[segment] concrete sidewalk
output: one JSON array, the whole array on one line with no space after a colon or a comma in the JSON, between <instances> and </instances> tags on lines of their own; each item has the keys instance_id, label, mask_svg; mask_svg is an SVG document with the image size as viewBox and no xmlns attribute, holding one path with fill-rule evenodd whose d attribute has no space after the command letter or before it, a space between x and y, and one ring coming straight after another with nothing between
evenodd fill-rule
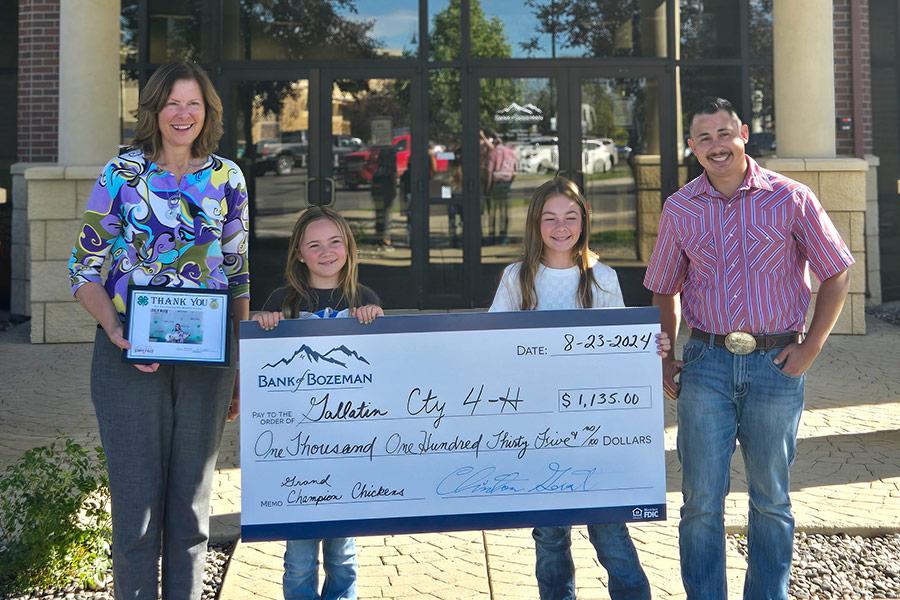
<instances>
[{"instance_id":1,"label":"concrete sidewalk","mask_svg":"<svg viewBox=\"0 0 900 600\"><path fill-rule=\"evenodd\" d=\"M810 372L792 484L793 507L799 531L811 532L883 533L900 529L900 328L871 317L867 318L868 336L833 336ZM533 576L534 554L529 529L359 538L360 598L538 598ZM96 424L89 396L90 344L30 346L26 324L0 334L0 467L12 462L26 449L49 442L58 430L83 443L98 444ZM675 453L674 404L666 403L666 437L669 521L630 527L656 598L684 598L678 566L677 522L680 503L680 469ZM238 544L223 590L222 600L280 599L283 543ZM240 508L239 433L235 423L228 426L220 455L213 499L213 535L218 538L238 537ZM575 528L573 550L578 570L579 599L608 598L605 574L597 562L583 528ZM732 469L732 491L726 503L728 528L740 532L746 525L747 497L743 466L738 452ZM745 566L735 547L729 549L729 589L738 594Z\"/></svg>"}]
</instances>

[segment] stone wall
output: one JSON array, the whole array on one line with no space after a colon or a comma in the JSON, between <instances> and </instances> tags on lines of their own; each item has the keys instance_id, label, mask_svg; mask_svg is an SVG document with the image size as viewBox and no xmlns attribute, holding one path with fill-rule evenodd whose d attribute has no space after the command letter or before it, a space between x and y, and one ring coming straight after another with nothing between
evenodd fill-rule
<instances>
[{"instance_id":1,"label":"stone wall","mask_svg":"<svg viewBox=\"0 0 900 600\"><path fill-rule=\"evenodd\" d=\"M764 166L809 186L819 199L840 234L851 250L857 262L850 269L850 292L842 312L834 329L834 333L845 334L866 334L865 312L867 284L866 219L867 197L866 182L869 165L866 160L851 158L817 158L813 159L772 158L759 161ZM813 277L813 297L808 318L811 318L819 283Z\"/></svg>"},{"instance_id":2,"label":"stone wall","mask_svg":"<svg viewBox=\"0 0 900 600\"><path fill-rule=\"evenodd\" d=\"M867 291L866 305L875 306L882 304L881 281L881 264L878 193L878 184L877 173L880 162L878 157L867 153L865 159L869 166L866 176L866 209L865 232Z\"/></svg>"},{"instance_id":3,"label":"stone wall","mask_svg":"<svg viewBox=\"0 0 900 600\"><path fill-rule=\"evenodd\" d=\"M27 213L29 229L30 289L31 343L85 342L93 341L96 324L92 317L73 300L67 276L67 264L81 224L88 198L102 167L67 166L35 166L25 170L24 179L27 186Z\"/></svg>"}]
</instances>

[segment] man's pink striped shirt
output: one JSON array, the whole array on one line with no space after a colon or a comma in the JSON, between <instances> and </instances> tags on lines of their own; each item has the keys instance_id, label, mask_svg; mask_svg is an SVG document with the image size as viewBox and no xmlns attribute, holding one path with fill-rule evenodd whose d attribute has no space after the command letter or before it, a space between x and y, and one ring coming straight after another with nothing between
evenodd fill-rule
<instances>
[{"instance_id":1,"label":"man's pink striped shirt","mask_svg":"<svg viewBox=\"0 0 900 600\"><path fill-rule=\"evenodd\" d=\"M742 185L729 200L713 188L705 174L693 180L667 199L660 222L658 239L644 279L645 287L659 294L681 293L682 313L687 326L716 334L744 331L756 334L770 334L788 331L803 331L810 298L810 287L807 264L820 281L842 272L856 261L812 191L806 186L760 166L748 156L748 172Z\"/></svg>"}]
</instances>

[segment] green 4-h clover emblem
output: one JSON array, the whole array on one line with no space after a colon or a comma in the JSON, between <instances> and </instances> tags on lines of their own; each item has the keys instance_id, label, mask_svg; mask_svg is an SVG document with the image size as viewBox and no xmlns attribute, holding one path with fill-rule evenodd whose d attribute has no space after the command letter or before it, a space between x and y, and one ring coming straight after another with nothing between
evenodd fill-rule
<instances>
[{"instance_id":1,"label":"green 4-h clover emblem","mask_svg":"<svg viewBox=\"0 0 900 600\"><path fill-rule=\"evenodd\" d=\"M214 299L210 301L210 308L214 310L218 309L219 305L218 301L215 299Z\"/></svg>"},{"instance_id":2,"label":"green 4-h clover emblem","mask_svg":"<svg viewBox=\"0 0 900 600\"><path fill-rule=\"evenodd\" d=\"M138 297L138 305L142 306L146 306L149 302L148 296L142 295Z\"/></svg>"}]
</instances>

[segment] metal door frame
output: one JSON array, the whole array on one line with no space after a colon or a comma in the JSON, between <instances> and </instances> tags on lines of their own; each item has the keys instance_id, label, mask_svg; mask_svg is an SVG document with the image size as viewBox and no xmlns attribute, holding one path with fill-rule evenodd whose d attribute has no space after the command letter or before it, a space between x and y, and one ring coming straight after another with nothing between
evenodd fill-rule
<instances>
[{"instance_id":1,"label":"metal door frame","mask_svg":"<svg viewBox=\"0 0 900 600\"><path fill-rule=\"evenodd\" d=\"M230 92L232 85L247 81L283 81L308 80L307 112L308 116L308 173L310 184L308 202L326 192L321 182L334 176L331 158L332 112L332 82L337 79L407 79L411 81L410 115L411 151L410 158L412 202L425 203L427 193L427 186L424 156L427 151L426 124L423 112L423 87L421 71L414 67L395 65L369 67L336 64L326 66L302 67L288 65L249 70L244 68L224 69L218 73L215 80L223 101L223 114L229 118L235 111ZM422 211L412 211L413 217L411 232L411 273L410 306L422 306L426 295L424 287L425 267L428 256L426 218ZM233 154L237 148L234 127L227 126L222 141L222 147ZM245 173L249 194L254 195L256 191L255 174Z\"/></svg>"},{"instance_id":2,"label":"metal door frame","mask_svg":"<svg viewBox=\"0 0 900 600\"><path fill-rule=\"evenodd\" d=\"M646 63L631 66L605 65L590 66L578 65L561 65L557 62L525 66L501 65L470 67L463 78L463 147L464 223L473 225L464 228L464 278L466 282L464 303L473 306L483 276L481 260L480 177L478 161L478 142L480 90L480 80L485 78L506 79L526 79L543 78L556 80L558 88L557 105L557 131L559 155L559 172L576 181L583 190L584 179L581 170L581 82L586 79L609 78L644 78L657 80L659 92L658 110L660 145L661 177L660 203L678 188L677 151L675 102L667 100L676 98L674 70L672 66Z\"/></svg>"}]
</instances>

